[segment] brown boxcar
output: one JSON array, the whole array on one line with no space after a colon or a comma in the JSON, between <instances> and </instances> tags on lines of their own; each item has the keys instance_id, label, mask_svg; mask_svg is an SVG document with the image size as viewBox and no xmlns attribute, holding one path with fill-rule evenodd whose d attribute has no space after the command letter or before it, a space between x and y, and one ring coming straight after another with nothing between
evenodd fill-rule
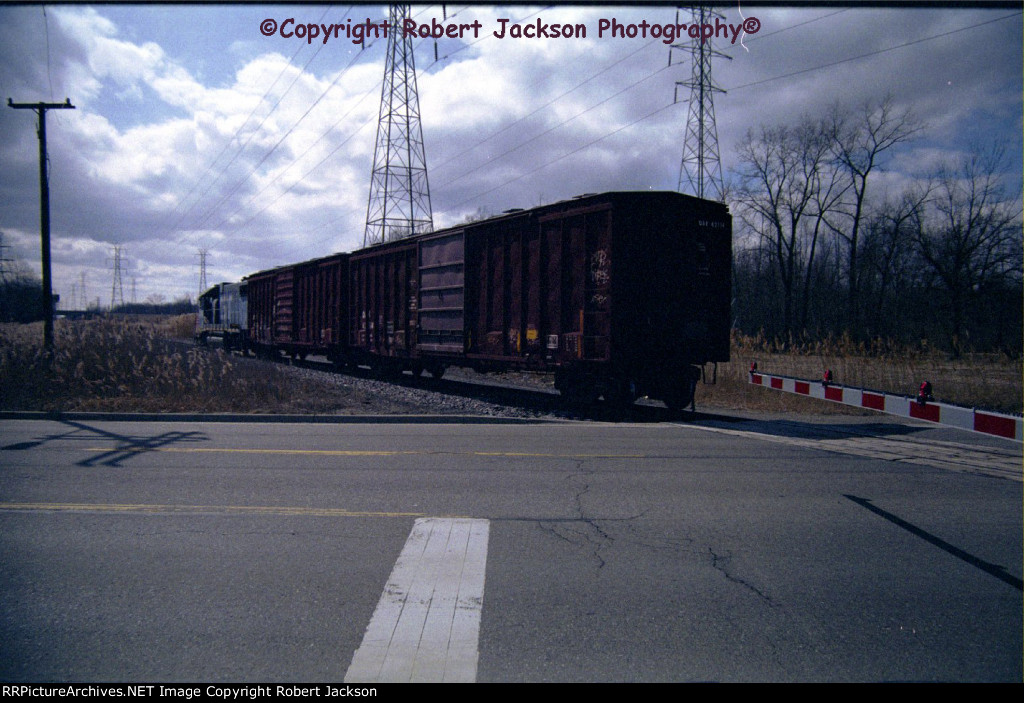
<instances>
[{"instance_id":1,"label":"brown boxcar","mask_svg":"<svg viewBox=\"0 0 1024 703\"><path fill-rule=\"evenodd\" d=\"M731 272L731 219L724 205L670 192L608 193L582 197L473 224L462 228L465 245L465 359L483 366L516 365L556 370L556 385L567 394L593 399L598 395L624 402L645 394L678 406L690 404L700 365L729 359Z\"/></svg>"},{"instance_id":2,"label":"brown boxcar","mask_svg":"<svg viewBox=\"0 0 1024 703\"><path fill-rule=\"evenodd\" d=\"M564 393L586 399L601 395L624 403L645 394L679 407L690 403L700 366L729 359L731 271L731 219L724 205L670 192L592 194L355 252L350 259L349 351L362 363L376 363L392 369L427 369L439 376L446 365L469 365L483 370L516 367L556 371L556 384Z\"/></svg>"},{"instance_id":3,"label":"brown boxcar","mask_svg":"<svg viewBox=\"0 0 1024 703\"><path fill-rule=\"evenodd\" d=\"M350 256L348 271L349 290L347 328L348 332L348 356L352 363L367 363L388 370L399 371L408 367L417 372L421 367L416 350L416 339L418 276L416 262L418 239L407 239L355 252Z\"/></svg>"},{"instance_id":4,"label":"brown boxcar","mask_svg":"<svg viewBox=\"0 0 1024 703\"><path fill-rule=\"evenodd\" d=\"M333 360L340 361L344 359L348 285L347 254L335 254L330 256L256 273L246 279L249 285L249 315L250 343L258 353L284 353L300 359L312 354L324 355Z\"/></svg>"},{"instance_id":5,"label":"brown boxcar","mask_svg":"<svg viewBox=\"0 0 1024 703\"><path fill-rule=\"evenodd\" d=\"M529 210L510 211L500 216L357 251L261 272L248 277L250 341L257 350L279 350L300 357L310 353L325 354L339 363L369 364L386 371L427 370L439 377L449 364L481 369L530 368L556 372L556 386L567 396L629 402L641 394L662 399L675 408L690 404L702 365L729 360L731 273L731 218L725 205L669 191L589 195Z\"/></svg>"},{"instance_id":6,"label":"brown boxcar","mask_svg":"<svg viewBox=\"0 0 1024 703\"><path fill-rule=\"evenodd\" d=\"M259 272L246 277L249 293L248 309L250 346L260 356L266 355L275 350L277 344L286 344L291 343L292 283L294 272L294 264L274 269Z\"/></svg>"}]
</instances>

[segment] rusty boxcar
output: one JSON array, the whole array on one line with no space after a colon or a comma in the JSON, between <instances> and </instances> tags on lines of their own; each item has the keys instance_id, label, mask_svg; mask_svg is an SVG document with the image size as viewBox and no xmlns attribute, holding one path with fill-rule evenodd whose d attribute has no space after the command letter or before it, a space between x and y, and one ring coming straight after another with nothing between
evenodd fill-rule
<instances>
[{"instance_id":1,"label":"rusty boxcar","mask_svg":"<svg viewBox=\"0 0 1024 703\"><path fill-rule=\"evenodd\" d=\"M616 402L631 402L640 394L659 398L676 408L691 403L700 365L729 360L731 241L731 219L724 205L670 192L594 194L528 210L511 211L500 216L355 252L350 262L349 354L360 363L374 363L395 371L405 368L440 375L447 365L471 366L481 370L519 368L555 371L558 390L584 401L603 396Z\"/></svg>"},{"instance_id":2,"label":"rusty boxcar","mask_svg":"<svg viewBox=\"0 0 1024 703\"><path fill-rule=\"evenodd\" d=\"M283 353L298 358L305 358L308 354L323 355L333 360L345 359L345 326L348 289L348 254L338 254L255 273L244 279L248 285L250 347L261 356Z\"/></svg>"},{"instance_id":3,"label":"rusty boxcar","mask_svg":"<svg viewBox=\"0 0 1024 703\"><path fill-rule=\"evenodd\" d=\"M250 345L259 352L281 352L301 358L309 354L325 354L337 364L365 364L386 372L427 371L439 377L450 364L486 370L522 368L554 372L557 389L573 398L629 403L640 395L663 399L671 408L690 405L702 365L729 360L731 273L731 218L725 205L672 192L620 192L584 196L528 210L509 211L499 216L356 251L260 272L248 277Z\"/></svg>"}]
</instances>

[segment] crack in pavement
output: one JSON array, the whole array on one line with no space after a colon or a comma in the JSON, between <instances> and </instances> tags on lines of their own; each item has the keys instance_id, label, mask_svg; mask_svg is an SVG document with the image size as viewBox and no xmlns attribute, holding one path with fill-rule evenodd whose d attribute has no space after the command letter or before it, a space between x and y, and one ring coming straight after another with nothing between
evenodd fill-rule
<instances>
[{"instance_id":1,"label":"crack in pavement","mask_svg":"<svg viewBox=\"0 0 1024 703\"><path fill-rule=\"evenodd\" d=\"M773 601L771 597L749 582L733 575L728 570L728 565L732 558L731 554L720 556L716 554L713 548L709 546L707 551L711 556L711 567L723 574L728 581L740 585L754 593L760 598L766 602L769 607L776 607L777 604Z\"/></svg>"}]
</instances>

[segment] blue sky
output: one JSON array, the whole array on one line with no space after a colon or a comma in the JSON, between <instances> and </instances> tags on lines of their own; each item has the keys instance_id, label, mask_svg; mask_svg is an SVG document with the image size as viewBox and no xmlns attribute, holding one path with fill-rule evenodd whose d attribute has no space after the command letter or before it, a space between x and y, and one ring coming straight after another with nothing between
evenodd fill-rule
<instances>
[{"instance_id":1,"label":"blue sky","mask_svg":"<svg viewBox=\"0 0 1024 703\"><path fill-rule=\"evenodd\" d=\"M309 22L384 19L385 7L337 5L116 5L0 6L0 98L26 102L72 99L78 110L49 113L55 289L67 302L85 273L87 297L109 304L113 246L124 247L137 297L194 295L198 286L198 248L208 249L208 279L212 282L361 245L384 60L383 40L360 49L342 38L322 45L260 34L262 20ZM480 41L443 40L419 42L415 52L435 226L452 224L471 214L538 205L587 191L676 188L686 115L685 90L672 106L675 82L689 78L684 53L670 54L661 40L596 38L597 20L672 22L676 11L670 6L446 7L451 22L482 21ZM1022 145L1022 20L1020 6L892 8L751 6L722 8L728 23L756 15L762 28L735 45L715 44L733 59L715 61L714 78L728 92L715 98L723 171L735 168L735 148L748 129L793 122L804 115L821 115L838 103L852 109L890 93L898 107L912 110L926 128L884 164L873 199L977 144L1001 143L1008 151L1011 185L1019 191ZM33 112L0 109L0 226L9 255L38 271L38 170ZM584 22L592 30L587 39L495 39L498 17L548 22ZM442 5L419 5L412 10L421 21L442 20Z\"/></svg>"}]
</instances>

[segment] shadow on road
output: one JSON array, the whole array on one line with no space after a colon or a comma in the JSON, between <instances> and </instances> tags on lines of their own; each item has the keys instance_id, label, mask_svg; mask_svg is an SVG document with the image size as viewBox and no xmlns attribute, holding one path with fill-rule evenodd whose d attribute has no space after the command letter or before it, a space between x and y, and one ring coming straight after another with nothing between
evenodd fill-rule
<instances>
[{"instance_id":1,"label":"shadow on road","mask_svg":"<svg viewBox=\"0 0 1024 703\"><path fill-rule=\"evenodd\" d=\"M103 439L116 441L118 445L114 448L78 462L78 466L120 466L123 461L136 455L174 444L199 442L210 440L205 433L197 431L171 431L149 436L122 434L99 428L74 420L62 419L58 421L71 428L68 432L45 435L37 439L0 447L0 451L14 451L31 449L58 440L90 440Z\"/></svg>"},{"instance_id":2,"label":"shadow on road","mask_svg":"<svg viewBox=\"0 0 1024 703\"><path fill-rule=\"evenodd\" d=\"M913 524L906 521L892 513L873 505L872 500L844 493L845 498L881 517L959 559L995 577L1013 587L1019 591L1024 590L1022 580L1006 572L1005 567L985 561L951 544Z\"/></svg>"}]
</instances>

